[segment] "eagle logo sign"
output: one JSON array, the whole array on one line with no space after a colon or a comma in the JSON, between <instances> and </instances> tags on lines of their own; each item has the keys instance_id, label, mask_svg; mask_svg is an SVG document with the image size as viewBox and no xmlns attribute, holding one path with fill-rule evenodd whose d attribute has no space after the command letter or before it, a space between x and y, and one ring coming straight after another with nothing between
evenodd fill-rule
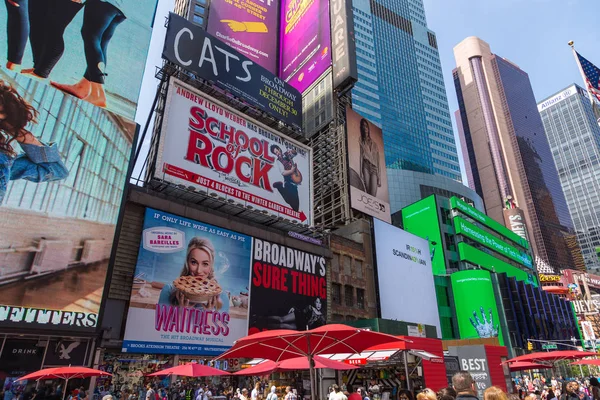
<instances>
[{"instance_id":1,"label":"eagle logo sign","mask_svg":"<svg viewBox=\"0 0 600 400\"><path fill-rule=\"evenodd\" d=\"M57 349L60 354L59 355L59 359L64 360L70 360L71 358L70 353L82 343L78 342L71 342L66 348L63 343L59 343L57 347L61 348Z\"/></svg>"}]
</instances>

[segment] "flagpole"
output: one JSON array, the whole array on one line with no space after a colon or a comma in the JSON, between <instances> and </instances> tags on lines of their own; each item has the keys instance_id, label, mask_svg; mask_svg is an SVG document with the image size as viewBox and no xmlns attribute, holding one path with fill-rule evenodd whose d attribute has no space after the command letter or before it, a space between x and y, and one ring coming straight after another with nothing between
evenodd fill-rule
<instances>
[{"instance_id":1,"label":"flagpole","mask_svg":"<svg viewBox=\"0 0 600 400\"><path fill-rule=\"evenodd\" d=\"M592 107L596 106L596 104L594 100L595 95L594 94L590 92L590 89L588 85L586 76L581 65L575 49L574 46L574 41L570 40L568 43L572 50L572 52L581 75L586 91L588 94Z\"/></svg>"}]
</instances>

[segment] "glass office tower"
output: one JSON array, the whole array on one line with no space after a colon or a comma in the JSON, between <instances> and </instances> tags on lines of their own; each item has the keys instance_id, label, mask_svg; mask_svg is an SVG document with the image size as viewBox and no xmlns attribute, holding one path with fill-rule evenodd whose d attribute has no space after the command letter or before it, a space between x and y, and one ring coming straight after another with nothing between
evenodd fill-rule
<instances>
[{"instance_id":1,"label":"glass office tower","mask_svg":"<svg viewBox=\"0 0 600 400\"><path fill-rule=\"evenodd\" d=\"M435 34L427 28L422 0L353 0L358 70L359 80L352 91L352 105L355 110L382 128L384 137L386 162L392 208L392 213L407 205L400 195L411 182L417 184L423 174L433 174L457 181L461 181L461 175ZM398 170L413 171L419 173L410 176Z\"/></svg>"},{"instance_id":2,"label":"glass office tower","mask_svg":"<svg viewBox=\"0 0 600 400\"><path fill-rule=\"evenodd\" d=\"M476 37L469 37L455 47L454 51L457 67L454 73L458 101L461 109L462 128L468 150L466 155L473 172L475 188L484 200L487 215L501 223L505 223L505 210L508 204L513 204L524 212L529 240L536 256L536 266L541 273L553 273L565 268L576 268L576 249L570 250L567 241L572 232L573 227L541 119L537 110L535 98L527 73L510 61L492 53L489 44Z\"/></svg>"},{"instance_id":3,"label":"glass office tower","mask_svg":"<svg viewBox=\"0 0 600 400\"><path fill-rule=\"evenodd\" d=\"M597 123L586 91L577 85L571 85L537 104L541 115L559 177L587 269L596 271L600 270L600 260L596 253L596 248L600 246L600 128Z\"/></svg>"}]
</instances>

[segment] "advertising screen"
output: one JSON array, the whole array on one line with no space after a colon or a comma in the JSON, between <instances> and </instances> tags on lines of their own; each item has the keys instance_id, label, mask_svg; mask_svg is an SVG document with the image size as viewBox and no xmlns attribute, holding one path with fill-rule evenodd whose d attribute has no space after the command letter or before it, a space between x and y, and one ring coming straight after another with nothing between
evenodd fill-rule
<instances>
[{"instance_id":1,"label":"advertising screen","mask_svg":"<svg viewBox=\"0 0 600 400\"><path fill-rule=\"evenodd\" d=\"M508 244L502 240L492 235L480 228L468 222L460 217L455 217L453 220L456 234L462 234L492 250L497 252L529 268L533 268L533 263L531 257L527 254Z\"/></svg>"},{"instance_id":2,"label":"advertising screen","mask_svg":"<svg viewBox=\"0 0 600 400\"><path fill-rule=\"evenodd\" d=\"M346 126L348 138L348 155L350 171L350 190L351 206L357 210L387 222L391 223L388 182L385 164L383 137L381 129L362 117L348 106L346 112Z\"/></svg>"},{"instance_id":3,"label":"advertising screen","mask_svg":"<svg viewBox=\"0 0 600 400\"><path fill-rule=\"evenodd\" d=\"M267 128L172 78L168 92L155 177L178 184L193 185L197 190L218 195L272 214L305 224L312 224L312 156L310 148Z\"/></svg>"},{"instance_id":4,"label":"advertising screen","mask_svg":"<svg viewBox=\"0 0 600 400\"><path fill-rule=\"evenodd\" d=\"M250 105L259 109L277 119L300 130L302 123L302 99L299 91L257 63L209 34L205 30L189 21L171 12L162 57L203 79L213 83L233 96L241 98Z\"/></svg>"},{"instance_id":5,"label":"advertising screen","mask_svg":"<svg viewBox=\"0 0 600 400\"><path fill-rule=\"evenodd\" d=\"M327 295L326 262L324 257L255 238L253 247L252 266L249 334L265 330L282 329L304 330L318 327L326 323L327 309Z\"/></svg>"},{"instance_id":6,"label":"advertising screen","mask_svg":"<svg viewBox=\"0 0 600 400\"><path fill-rule=\"evenodd\" d=\"M308 0L304 1L292 0L284 0L282 3L280 29L280 61L279 76L302 93L326 71L332 63L331 52L331 33L329 0Z\"/></svg>"},{"instance_id":7,"label":"advertising screen","mask_svg":"<svg viewBox=\"0 0 600 400\"><path fill-rule=\"evenodd\" d=\"M230 347L234 341L247 334L249 284L252 238L242 234L153 209L146 208L143 231L136 267L123 345L123 352L141 353L151 351L156 353L217 355Z\"/></svg>"},{"instance_id":8,"label":"advertising screen","mask_svg":"<svg viewBox=\"0 0 600 400\"><path fill-rule=\"evenodd\" d=\"M132 121L19 74L0 68L0 92L6 116L0 124L0 231L0 247L2 254L0 281L0 328L13 328L88 333L96 330L114 232L128 169L132 143L137 127Z\"/></svg>"},{"instance_id":9,"label":"advertising screen","mask_svg":"<svg viewBox=\"0 0 600 400\"><path fill-rule=\"evenodd\" d=\"M403 225L405 230L422 238L428 241L431 255L431 261L434 275L446 275L446 269L443 244L442 240L435 196L432 195L418 202L408 206L402 209L402 213Z\"/></svg>"},{"instance_id":10,"label":"advertising screen","mask_svg":"<svg viewBox=\"0 0 600 400\"><path fill-rule=\"evenodd\" d=\"M230 1L211 1L207 32L216 37L266 69L273 74L277 74L277 43L279 19L279 0L269 0L257 2L249 0L234 0Z\"/></svg>"},{"instance_id":11,"label":"advertising screen","mask_svg":"<svg viewBox=\"0 0 600 400\"><path fill-rule=\"evenodd\" d=\"M157 0L115 1L92 0L55 2L51 1L30 1L16 0L6 2L6 7L0 7L0 20L7 24L0 31L0 54L7 56L7 69L40 80L73 96L133 120L146 61Z\"/></svg>"},{"instance_id":12,"label":"advertising screen","mask_svg":"<svg viewBox=\"0 0 600 400\"><path fill-rule=\"evenodd\" d=\"M460 260L465 261L493 272L500 273L506 273L508 277L513 277L519 281L522 281L537 287L538 285L537 281L532 271L528 272L522 270L516 267L474 247L464 242L460 242L457 246ZM542 275L540 275L540 279L543 283Z\"/></svg>"},{"instance_id":13,"label":"advertising screen","mask_svg":"<svg viewBox=\"0 0 600 400\"><path fill-rule=\"evenodd\" d=\"M483 270L466 270L454 273L451 276L452 290L454 298L455 308L459 329L461 339L487 338L498 337L501 345L505 345L500 325L500 320L492 282L490 272Z\"/></svg>"},{"instance_id":14,"label":"advertising screen","mask_svg":"<svg viewBox=\"0 0 600 400\"><path fill-rule=\"evenodd\" d=\"M492 386L490 371L488 364L486 351L484 346L481 345L477 346L464 346L450 347L449 349L450 353L458 357L461 372L462 371L469 372L473 378L477 392L478 398L484 398L484 392L488 387Z\"/></svg>"},{"instance_id":15,"label":"advertising screen","mask_svg":"<svg viewBox=\"0 0 600 400\"><path fill-rule=\"evenodd\" d=\"M436 326L438 338L441 333L436 295L429 248L427 241L385 222L375 219L374 226L376 249L378 283L379 288L382 318ZM422 296L425 292L428 296Z\"/></svg>"}]
</instances>

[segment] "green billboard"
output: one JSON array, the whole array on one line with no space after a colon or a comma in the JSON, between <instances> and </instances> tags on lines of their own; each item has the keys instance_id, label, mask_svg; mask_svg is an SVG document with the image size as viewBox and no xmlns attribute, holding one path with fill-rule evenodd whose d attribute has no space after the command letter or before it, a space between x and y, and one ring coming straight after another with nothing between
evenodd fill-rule
<instances>
[{"instance_id":1,"label":"green billboard","mask_svg":"<svg viewBox=\"0 0 600 400\"><path fill-rule=\"evenodd\" d=\"M490 272L483 270L466 270L451 274L451 280L455 311L459 329L460 338L465 339L488 338L498 337L500 344L504 346L504 340L500 326L500 320L497 303L495 297Z\"/></svg>"},{"instance_id":2,"label":"green billboard","mask_svg":"<svg viewBox=\"0 0 600 400\"><path fill-rule=\"evenodd\" d=\"M432 195L402 209L402 217L404 230L422 238L428 240L431 254L432 269L434 275L446 275L446 268L443 244L442 240L435 196Z\"/></svg>"},{"instance_id":3,"label":"green billboard","mask_svg":"<svg viewBox=\"0 0 600 400\"><path fill-rule=\"evenodd\" d=\"M519 281L522 281L534 285L536 288L538 285L537 280L533 273L528 273L505 262L467 244L467 243L462 242L457 245L460 260L468 262L474 265L477 265L492 272L501 273L506 273L508 277L513 277Z\"/></svg>"},{"instance_id":4,"label":"green billboard","mask_svg":"<svg viewBox=\"0 0 600 400\"><path fill-rule=\"evenodd\" d=\"M450 200L451 209L457 209L475 220L493 230L517 244L529 250L529 245L528 241L519 236L504 226L462 200L456 197L452 197Z\"/></svg>"},{"instance_id":5,"label":"green billboard","mask_svg":"<svg viewBox=\"0 0 600 400\"><path fill-rule=\"evenodd\" d=\"M453 220L456 234L461 234L481 244L486 247L507 257L523 265L528 268L533 268L533 263L531 258L527 253L507 244L506 242L490 234L482 229L460 217L455 217Z\"/></svg>"}]
</instances>

